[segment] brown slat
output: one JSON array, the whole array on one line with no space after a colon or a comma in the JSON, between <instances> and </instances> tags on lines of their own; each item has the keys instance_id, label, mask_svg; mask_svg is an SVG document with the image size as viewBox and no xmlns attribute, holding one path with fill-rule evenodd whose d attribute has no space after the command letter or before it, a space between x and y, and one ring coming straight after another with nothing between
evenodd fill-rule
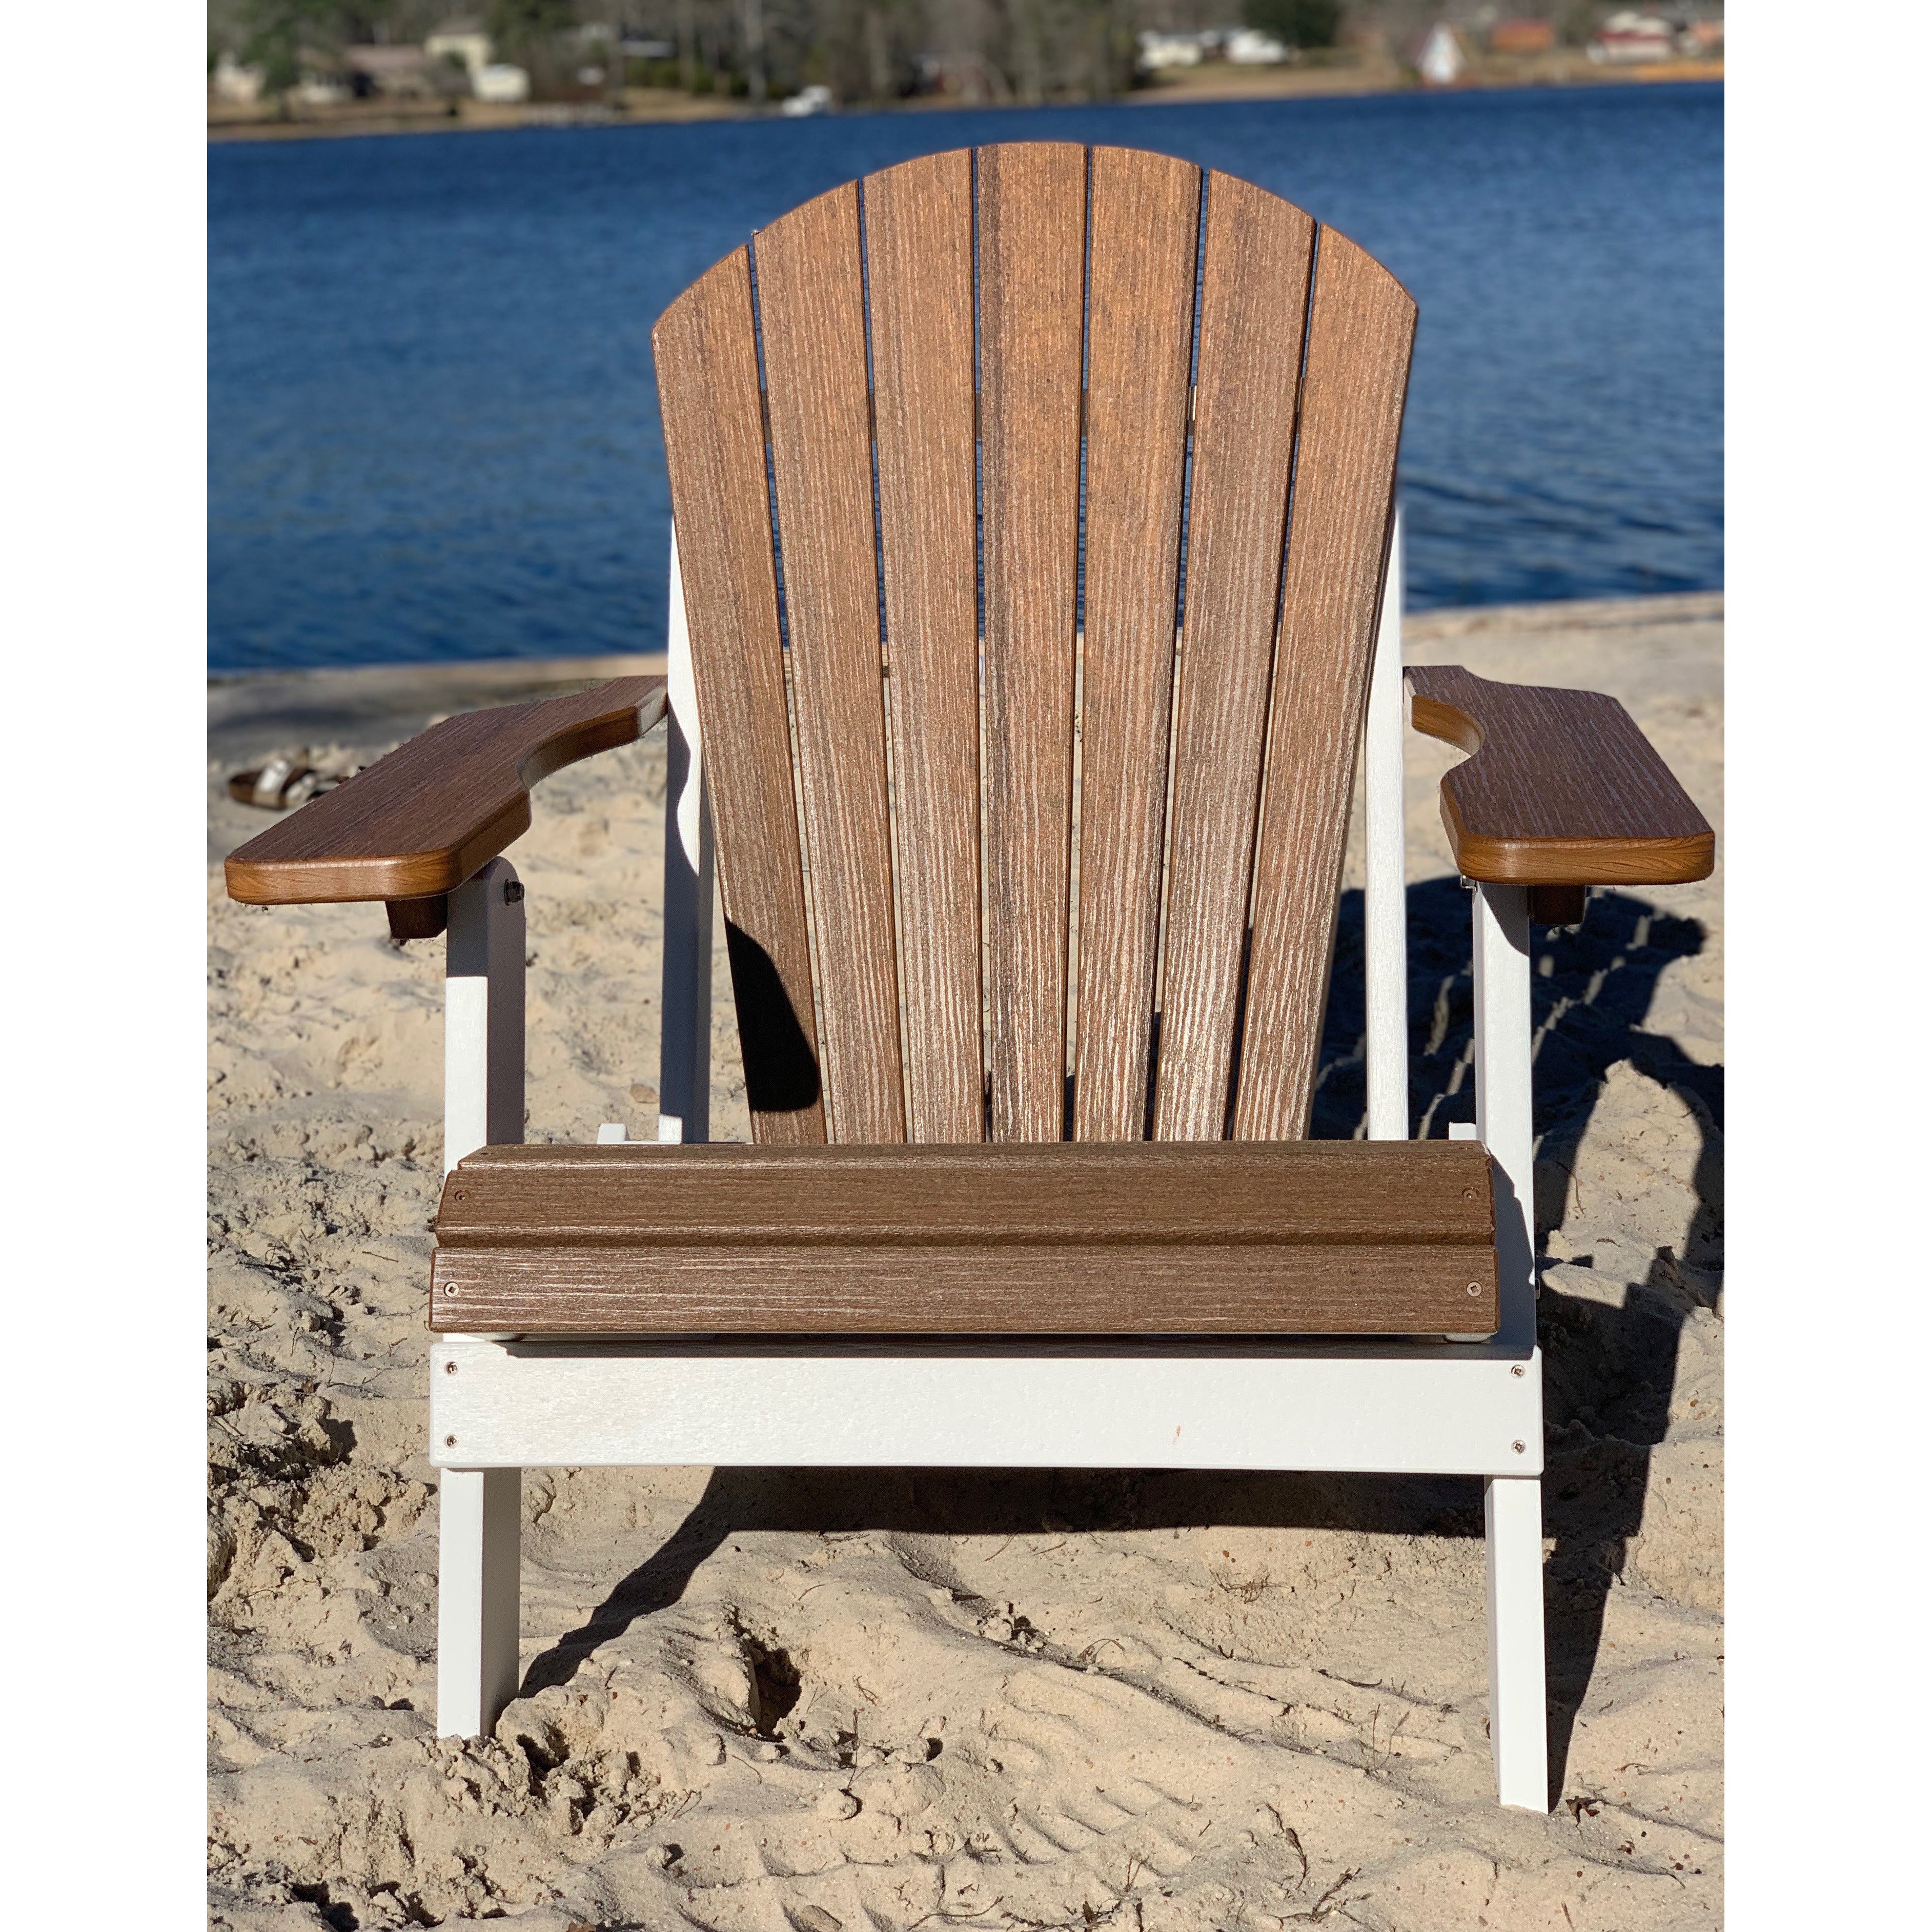
<instances>
[{"instance_id":1,"label":"brown slat","mask_svg":"<svg viewBox=\"0 0 1932 1932\"><path fill-rule=\"evenodd\" d=\"M916 1142L978 1141L983 1130L980 913L978 650L976 572L971 154L961 151L915 160L868 177L864 184L884 594L890 674L888 692L896 824L908 1137Z\"/></svg>"},{"instance_id":2,"label":"brown slat","mask_svg":"<svg viewBox=\"0 0 1932 1932\"><path fill-rule=\"evenodd\" d=\"M1714 863L1714 833L1621 704L1599 693L1504 684L1479 678L1461 667L1415 667L1408 670L1416 728L1456 745L1473 754L1443 778L1441 811L1460 871L1472 879L1546 886L1683 882L1708 877Z\"/></svg>"},{"instance_id":3,"label":"brown slat","mask_svg":"<svg viewBox=\"0 0 1932 1932\"><path fill-rule=\"evenodd\" d=\"M849 183L797 208L757 236L754 246L787 616L811 915L816 926L827 1136L833 1140L874 1143L902 1139L904 1124L865 332L856 184Z\"/></svg>"},{"instance_id":4,"label":"brown slat","mask_svg":"<svg viewBox=\"0 0 1932 1932\"><path fill-rule=\"evenodd\" d=\"M986 866L988 1044L994 1138L1057 1141L1064 1132L1066 964L1075 642L1085 154L1078 146L1040 143L990 147L980 151L980 354L986 628Z\"/></svg>"},{"instance_id":5,"label":"brown slat","mask_svg":"<svg viewBox=\"0 0 1932 1932\"><path fill-rule=\"evenodd\" d=\"M707 1247L486 1249L438 1252L432 1295L432 1328L460 1332L794 1334L1485 1334L1497 1325L1493 1250L1408 1246L1016 1246L992 1250L975 1244L953 1248Z\"/></svg>"},{"instance_id":6,"label":"brown slat","mask_svg":"<svg viewBox=\"0 0 1932 1932\"><path fill-rule=\"evenodd\" d=\"M1162 1139L1218 1138L1226 1130L1255 830L1313 224L1300 209L1251 185L1215 172L1208 179L1185 610L1178 692L1165 964L1154 1132Z\"/></svg>"},{"instance_id":7,"label":"brown slat","mask_svg":"<svg viewBox=\"0 0 1932 1932\"><path fill-rule=\"evenodd\" d=\"M1196 166L1150 154L1097 146L1091 151L1086 579L1082 708L1081 854L1074 1134L1082 1140L1139 1140L1144 1132L1157 941L1200 176Z\"/></svg>"},{"instance_id":8,"label":"brown slat","mask_svg":"<svg viewBox=\"0 0 1932 1932\"><path fill-rule=\"evenodd\" d=\"M660 319L652 336L717 844L718 863L753 1131L760 1142L822 1142L824 1131L777 606L747 251L740 248L690 287Z\"/></svg>"},{"instance_id":9,"label":"brown slat","mask_svg":"<svg viewBox=\"0 0 1932 1932\"><path fill-rule=\"evenodd\" d=\"M633 1245L878 1245L1164 1244L1199 1246L1351 1243L1486 1246L1494 1238L1489 1158L1474 1142L1076 1144L797 1148L532 1145L484 1148L466 1157L446 1180L436 1231L444 1247Z\"/></svg>"},{"instance_id":10,"label":"brown slat","mask_svg":"<svg viewBox=\"0 0 1932 1932\"><path fill-rule=\"evenodd\" d=\"M229 896L245 903L268 904L428 898L454 890L530 826L530 788L566 764L638 739L640 709L653 724L663 713L664 679L625 678L554 700L494 707L452 717L419 734L333 790L320 795L238 848L225 862Z\"/></svg>"},{"instance_id":11,"label":"brown slat","mask_svg":"<svg viewBox=\"0 0 1932 1932\"><path fill-rule=\"evenodd\" d=\"M1241 1070L1234 1130L1240 1138L1289 1139L1306 1133L1330 967L1348 805L1372 646L1415 314L1414 302L1391 275L1342 235L1323 230L1312 294L1281 628L1272 700L1269 755L1255 868L1252 958L1244 1036L1255 1045Z\"/></svg>"}]
</instances>

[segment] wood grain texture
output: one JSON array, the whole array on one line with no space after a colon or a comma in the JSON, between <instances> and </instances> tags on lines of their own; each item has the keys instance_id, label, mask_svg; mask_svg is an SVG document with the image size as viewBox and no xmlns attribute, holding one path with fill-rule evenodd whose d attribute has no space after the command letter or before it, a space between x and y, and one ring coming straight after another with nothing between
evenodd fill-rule
<instances>
[{"instance_id":1,"label":"wood grain texture","mask_svg":"<svg viewBox=\"0 0 1932 1932\"><path fill-rule=\"evenodd\" d=\"M1714 862L1714 832L1622 704L1603 694L1499 683L1454 666L1409 668L1414 728L1472 754L1442 780L1442 815L1460 871L1471 879L1539 886L1681 883L1708 877Z\"/></svg>"},{"instance_id":2,"label":"wood grain texture","mask_svg":"<svg viewBox=\"0 0 1932 1932\"><path fill-rule=\"evenodd\" d=\"M1358 1243L1488 1246L1494 1238L1490 1162L1484 1149L1469 1141L1070 1144L1066 1143L815 1148L635 1144L490 1146L467 1156L446 1179L436 1226L445 1246L583 1246L656 1240L676 1245L1077 1245L1084 1240L1192 1246Z\"/></svg>"},{"instance_id":3,"label":"wood grain texture","mask_svg":"<svg viewBox=\"0 0 1932 1932\"><path fill-rule=\"evenodd\" d=\"M531 826L530 788L558 769L598 752L632 742L663 716L664 680L652 677L618 679L580 694L462 714L435 725L269 827L229 856L224 869L229 896L246 904L274 904L434 898L461 884Z\"/></svg>"},{"instance_id":4,"label":"wood grain texture","mask_svg":"<svg viewBox=\"0 0 1932 1932\"><path fill-rule=\"evenodd\" d=\"M547 1332L868 1334L1482 1333L1495 1326L1494 1212L1488 1156L1471 1142L1366 1144L770 1148L627 1146L484 1148L464 1160L445 1182L432 1298L433 1327Z\"/></svg>"},{"instance_id":5,"label":"wood grain texture","mask_svg":"<svg viewBox=\"0 0 1932 1932\"><path fill-rule=\"evenodd\" d=\"M984 1128L980 935L979 713L974 428L973 206L971 154L960 151L908 162L867 178L862 189L871 310L880 543L889 664L888 711L895 794L908 1136L916 1142L978 1141Z\"/></svg>"},{"instance_id":6,"label":"wood grain texture","mask_svg":"<svg viewBox=\"0 0 1932 1932\"><path fill-rule=\"evenodd\" d=\"M992 1250L975 1243L955 1247L587 1247L540 1251L506 1247L437 1252L432 1293L432 1329L448 1332L764 1334L1486 1334L1496 1328L1494 1250L1424 1246L1016 1246Z\"/></svg>"},{"instance_id":7,"label":"wood grain texture","mask_svg":"<svg viewBox=\"0 0 1932 1932\"><path fill-rule=\"evenodd\" d=\"M1208 184L1186 598L1178 688L1160 1062L1156 1070L1154 1135L1162 1139L1220 1138L1226 1130L1262 760L1314 224L1301 210L1252 186L1214 172Z\"/></svg>"},{"instance_id":8,"label":"wood grain texture","mask_svg":"<svg viewBox=\"0 0 1932 1932\"><path fill-rule=\"evenodd\" d=\"M1065 1018L1072 746L1086 155L1078 146L1039 142L980 150L978 194L986 628L985 828L988 1053L993 1138L1058 1141L1064 1132Z\"/></svg>"},{"instance_id":9,"label":"wood grain texture","mask_svg":"<svg viewBox=\"0 0 1932 1932\"><path fill-rule=\"evenodd\" d=\"M794 794L747 251L742 248L710 271L676 301L656 325L653 343L716 843L717 860L753 1131L760 1142L823 1142L825 1124Z\"/></svg>"},{"instance_id":10,"label":"wood grain texture","mask_svg":"<svg viewBox=\"0 0 1932 1932\"><path fill-rule=\"evenodd\" d=\"M1140 1140L1145 1131L1160 902L1182 501L1188 418L1200 171L1191 164L1128 149L1092 149L1089 250L1087 522L1082 718L1078 977L1075 1037L1075 1138L1082 1140Z\"/></svg>"},{"instance_id":11,"label":"wood grain texture","mask_svg":"<svg viewBox=\"0 0 1932 1932\"><path fill-rule=\"evenodd\" d=\"M790 212L755 237L753 258L762 338L790 659L809 910L817 939L827 1138L876 1144L904 1138L904 1126L866 358L865 305L856 184L848 183Z\"/></svg>"},{"instance_id":12,"label":"wood grain texture","mask_svg":"<svg viewBox=\"0 0 1932 1932\"><path fill-rule=\"evenodd\" d=\"M1350 796L1371 663L1415 317L1414 301L1388 272L1335 230L1322 230L1312 294L1292 506L1254 874L1252 946L1234 1133L1243 1139L1292 1139L1306 1133L1328 987Z\"/></svg>"}]
</instances>

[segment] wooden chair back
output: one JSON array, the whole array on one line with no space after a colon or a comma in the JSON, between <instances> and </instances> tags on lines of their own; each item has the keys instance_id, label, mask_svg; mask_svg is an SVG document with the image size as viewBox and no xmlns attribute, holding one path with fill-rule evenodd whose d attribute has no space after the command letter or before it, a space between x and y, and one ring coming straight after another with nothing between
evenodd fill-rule
<instances>
[{"instance_id":1,"label":"wooden chair back","mask_svg":"<svg viewBox=\"0 0 1932 1932\"><path fill-rule=\"evenodd\" d=\"M920 158L825 193L754 236L681 295L656 325L655 350L727 933L754 1136L770 1144L1303 1138L1310 1116L1355 754L1370 670L1415 309L1395 279L1347 238L1254 185L1150 152L1026 142Z\"/></svg>"}]
</instances>

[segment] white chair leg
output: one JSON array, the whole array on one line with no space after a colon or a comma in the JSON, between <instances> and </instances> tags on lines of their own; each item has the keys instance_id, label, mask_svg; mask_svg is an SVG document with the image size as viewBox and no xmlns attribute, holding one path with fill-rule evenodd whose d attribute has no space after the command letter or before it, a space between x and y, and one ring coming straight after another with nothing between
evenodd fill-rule
<instances>
[{"instance_id":1,"label":"white chair leg","mask_svg":"<svg viewBox=\"0 0 1932 1932\"><path fill-rule=\"evenodd\" d=\"M466 1737L487 1735L518 1688L519 1671L520 1470L513 1468L442 1471L440 1509L437 1734Z\"/></svg>"},{"instance_id":2,"label":"white chair leg","mask_svg":"<svg viewBox=\"0 0 1932 1932\"><path fill-rule=\"evenodd\" d=\"M1485 1483L1490 1733L1498 1802L1541 1813L1549 1810L1540 1492L1539 1478L1491 1478Z\"/></svg>"}]
</instances>

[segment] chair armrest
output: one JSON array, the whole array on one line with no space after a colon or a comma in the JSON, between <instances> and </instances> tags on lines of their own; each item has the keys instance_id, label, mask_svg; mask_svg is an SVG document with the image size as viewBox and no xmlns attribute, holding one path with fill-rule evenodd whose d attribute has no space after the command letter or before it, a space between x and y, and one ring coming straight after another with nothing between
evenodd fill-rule
<instances>
[{"instance_id":1,"label":"chair armrest","mask_svg":"<svg viewBox=\"0 0 1932 1932\"><path fill-rule=\"evenodd\" d=\"M1506 684L1481 679L1459 666L1406 668L1415 728L1459 746L1472 755L1442 779L1441 812L1459 870L1468 879L1534 886L1681 883L1708 877L1714 866L1714 836L1711 827L1622 705L1598 693Z\"/></svg>"},{"instance_id":2,"label":"chair armrest","mask_svg":"<svg viewBox=\"0 0 1932 1932\"><path fill-rule=\"evenodd\" d=\"M664 716L666 681L660 676L617 679L582 693L464 713L434 725L250 841L227 858L225 877L230 898L256 905L433 899L458 887L530 826L530 787L568 764L636 740Z\"/></svg>"}]
</instances>

